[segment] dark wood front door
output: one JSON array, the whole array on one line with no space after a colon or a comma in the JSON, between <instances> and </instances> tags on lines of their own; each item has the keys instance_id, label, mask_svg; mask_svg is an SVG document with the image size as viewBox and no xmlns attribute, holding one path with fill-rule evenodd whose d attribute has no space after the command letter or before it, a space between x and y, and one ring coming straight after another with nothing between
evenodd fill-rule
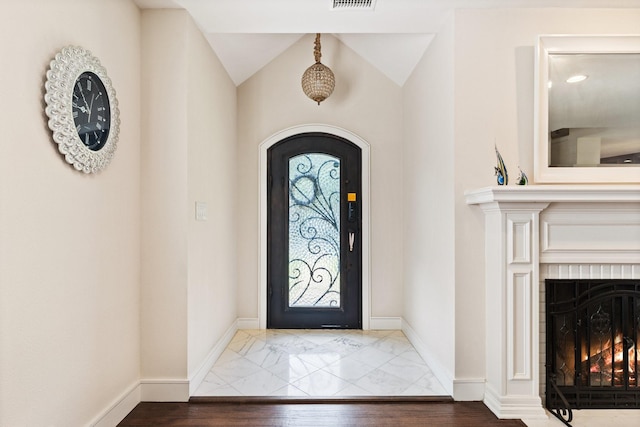
<instances>
[{"instance_id":1,"label":"dark wood front door","mask_svg":"<svg viewBox=\"0 0 640 427\"><path fill-rule=\"evenodd\" d=\"M305 133L286 138L268 149L268 177L267 328L343 328L358 329L362 327L362 313L361 188L361 149L346 139L324 133Z\"/></svg>"}]
</instances>

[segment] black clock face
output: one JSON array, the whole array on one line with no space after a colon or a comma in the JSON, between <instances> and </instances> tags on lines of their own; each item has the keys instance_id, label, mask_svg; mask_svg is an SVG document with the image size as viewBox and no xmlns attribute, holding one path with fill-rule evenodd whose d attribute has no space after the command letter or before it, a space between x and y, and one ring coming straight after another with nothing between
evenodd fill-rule
<instances>
[{"instance_id":1,"label":"black clock face","mask_svg":"<svg viewBox=\"0 0 640 427\"><path fill-rule=\"evenodd\" d=\"M86 147L93 151L98 151L103 148L107 141L109 133L110 123L110 110L109 99L105 87L99 77L95 74L91 72L84 72L76 80L73 91L72 108L73 116L78 136Z\"/></svg>"}]
</instances>

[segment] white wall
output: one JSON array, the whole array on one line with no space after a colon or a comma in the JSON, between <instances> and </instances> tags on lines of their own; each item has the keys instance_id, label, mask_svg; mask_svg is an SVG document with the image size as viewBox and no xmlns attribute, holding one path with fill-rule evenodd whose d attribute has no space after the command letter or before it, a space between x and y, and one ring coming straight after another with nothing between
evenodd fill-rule
<instances>
[{"instance_id":1,"label":"white wall","mask_svg":"<svg viewBox=\"0 0 640 427\"><path fill-rule=\"evenodd\" d=\"M140 32L139 11L131 2L70 0L52 2L44 0L3 0L0 18L0 48L3 60L0 75L0 426L76 426L88 424L107 409L114 400L137 383L139 376L140 181ZM76 171L64 161L52 140L44 110L44 84L49 63L61 48L71 44L83 46L99 58L111 79L119 101L121 124L119 144L111 164L98 175L86 175ZM100 16L97 24L91 19Z\"/></svg>"},{"instance_id":2,"label":"white wall","mask_svg":"<svg viewBox=\"0 0 640 427\"><path fill-rule=\"evenodd\" d=\"M455 152L455 256L456 300L455 307L456 337L455 378L475 378L484 376L484 304L484 219L479 209L465 205L463 191L496 184L493 169L495 162L494 143L498 147L505 161L513 184L518 173L518 165L533 179L533 160L534 50L537 34L608 34L637 33L640 29L640 10L636 9L497 9L457 10L455 16Z\"/></svg>"},{"instance_id":3,"label":"white wall","mask_svg":"<svg viewBox=\"0 0 640 427\"><path fill-rule=\"evenodd\" d=\"M403 202L404 226L403 230L404 276L404 319L418 336L430 355L429 361L438 372L440 379L451 394L454 371L454 314L455 280L454 257L454 210L453 189L455 180L453 118L454 107L453 62L453 15L434 40L403 88L404 134L404 152L403 175L404 198Z\"/></svg>"},{"instance_id":4,"label":"white wall","mask_svg":"<svg viewBox=\"0 0 640 427\"><path fill-rule=\"evenodd\" d=\"M236 88L187 13L181 10L146 10L142 12L143 53L143 127L142 189L143 212L142 305L142 380L156 390L142 398L166 400L170 395L181 401L188 397L186 381L203 363L216 343L233 324L236 318L235 295L235 194ZM195 221L195 201L207 203L207 221Z\"/></svg>"},{"instance_id":5,"label":"white wall","mask_svg":"<svg viewBox=\"0 0 640 427\"><path fill-rule=\"evenodd\" d=\"M315 123L338 126L358 135L371 145L371 238L372 317L399 317L402 313L402 240L401 231L402 214L399 208L402 202L402 93L399 87L331 35L322 35L322 62L333 70L336 77L336 88L333 94L319 106L303 94L300 84L301 77L306 68L313 64L313 35L307 35L245 82L238 89L238 160L237 164L238 198L237 240L238 244L238 318L258 318L258 310L258 167L259 144L278 131L297 125Z\"/></svg>"}]
</instances>

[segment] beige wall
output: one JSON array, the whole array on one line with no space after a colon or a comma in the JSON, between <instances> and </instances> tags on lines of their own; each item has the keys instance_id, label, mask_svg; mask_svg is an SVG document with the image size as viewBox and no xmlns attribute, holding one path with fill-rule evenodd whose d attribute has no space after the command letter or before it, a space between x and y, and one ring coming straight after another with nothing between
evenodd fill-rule
<instances>
[{"instance_id":1,"label":"beige wall","mask_svg":"<svg viewBox=\"0 0 640 427\"><path fill-rule=\"evenodd\" d=\"M42 0L3 0L0 18L0 47L3 65L0 72L0 426L73 426L86 425L139 380L140 178L140 33L139 10L129 1L66 0L53 2ZM83 46L99 58L110 76L119 101L121 128L118 148L110 165L97 175L84 175L66 163L53 143L44 112L44 82L49 63L61 48L72 44Z\"/></svg>"},{"instance_id":2,"label":"beige wall","mask_svg":"<svg viewBox=\"0 0 640 427\"><path fill-rule=\"evenodd\" d=\"M188 121L188 238L188 369L190 378L204 361L211 350L236 319L236 227L236 88L221 64L196 26L189 19L187 56L188 60L188 99L187 103ZM207 221L195 221L195 201L207 203Z\"/></svg>"},{"instance_id":3,"label":"beige wall","mask_svg":"<svg viewBox=\"0 0 640 427\"><path fill-rule=\"evenodd\" d=\"M236 319L235 252L235 176L236 88L187 13L180 10L146 10L142 12L143 44L143 97L145 104L142 116L143 141L142 178L143 249L141 293L142 339L141 344L143 381L156 381L159 387L164 380L171 391L171 380L186 380L200 367L214 346ZM195 201L207 203L207 221L195 221Z\"/></svg>"},{"instance_id":4,"label":"beige wall","mask_svg":"<svg viewBox=\"0 0 640 427\"><path fill-rule=\"evenodd\" d=\"M142 50L144 54L142 68L142 91L145 107L142 112L142 145L144 154L141 165L142 187L142 219L141 334L141 365L143 378L183 379L187 378L187 327L188 199L188 163L187 71L187 39L186 28L190 18L182 11L154 11L142 12Z\"/></svg>"},{"instance_id":5,"label":"beige wall","mask_svg":"<svg viewBox=\"0 0 640 427\"><path fill-rule=\"evenodd\" d=\"M445 372L440 378L453 374L455 396L482 398L482 383L485 373L484 323L485 313L484 280L484 220L482 212L464 204L464 191L494 184L493 167L496 162L494 144L499 147L514 183L519 165L533 179L533 109L534 49L537 34L588 33L638 33L639 10L511 9L456 10L454 19L442 28L403 89L404 115L404 276L404 297L403 316L425 345L437 367ZM451 327L441 327L448 321L454 322Z\"/></svg>"},{"instance_id":6,"label":"beige wall","mask_svg":"<svg viewBox=\"0 0 640 427\"><path fill-rule=\"evenodd\" d=\"M338 126L358 135L371 145L371 236L372 317L399 317L402 313L402 261L401 229L402 215L400 207L402 200L402 93L400 88L335 38L326 34L322 38L322 62L334 70L337 79L335 92L319 106L303 94L300 83L304 70L313 63L313 35L307 35L253 76L238 88L238 161L237 166L238 194L238 318L258 318L258 312L258 168L259 144L278 131L297 125L315 123Z\"/></svg>"},{"instance_id":7,"label":"beige wall","mask_svg":"<svg viewBox=\"0 0 640 427\"><path fill-rule=\"evenodd\" d=\"M511 9L458 11L435 40L404 89L399 88L335 38L323 35L323 62L332 67L338 79L336 92L319 107L305 97L300 88L300 75L312 62L313 36L306 36L236 90L188 16L181 11L149 11L142 14L131 2L120 0L4 0L0 20L0 40L5 66L0 69L0 372L0 425L84 425L96 420L141 380L188 380L237 317L254 318L258 316L258 145L274 133L294 125L318 123L346 128L371 144L371 235L372 317L404 316L444 373L463 383L484 378L484 243L482 213L464 203L464 190L495 184L493 145L497 144L514 179L519 165L532 177L533 139L533 49L537 33L638 33L640 10ZM70 43L89 48L107 69L117 93L122 121L119 146L109 167L97 175L83 175L65 163L53 144L43 109L45 73L54 54ZM77 23L97 14L105 31L79 31ZM195 200L208 203L208 222L194 221Z\"/></svg>"},{"instance_id":8,"label":"beige wall","mask_svg":"<svg viewBox=\"0 0 640 427\"><path fill-rule=\"evenodd\" d=\"M453 48L454 26L452 16L434 40L403 88L404 134L404 150L403 177L404 197L403 206L404 222L403 243L404 297L403 316L410 327L415 331L430 354L429 362L438 373L441 380L450 393L454 370L454 318L455 276L453 236L455 232L453 191L455 178L453 119L454 98L453 71Z\"/></svg>"},{"instance_id":9,"label":"beige wall","mask_svg":"<svg viewBox=\"0 0 640 427\"><path fill-rule=\"evenodd\" d=\"M188 389L186 382L235 320L234 198L236 89L186 13L177 11L144 12L142 22L139 10L130 1L80 1L16 2L2 5L12 11L0 18L1 46L13 65L0 70L0 126L3 131L0 147L0 294L0 425L85 425L101 419L122 396L139 397L135 388L139 381L178 380ZM119 145L112 163L98 175L83 175L65 163L53 143L43 110L45 73L54 54L69 43L88 47L106 67L117 93L122 121ZM103 33L78 32L76 24L89 13L100 15L105 26L119 29L106 38ZM209 203L209 221L197 223L194 218L194 200Z\"/></svg>"},{"instance_id":10,"label":"beige wall","mask_svg":"<svg viewBox=\"0 0 640 427\"><path fill-rule=\"evenodd\" d=\"M512 183L518 174L518 164L533 179L533 158L534 49L537 34L608 34L639 33L640 9L619 10L557 9L506 9L458 10L455 19L455 152L455 265L456 287L455 317L456 325L456 379L484 377L484 324L477 319L484 319L484 219L479 209L464 204L464 191L495 184L493 173L495 162L494 143L498 147L506 163Z\"/></svg>"}]
</instances>

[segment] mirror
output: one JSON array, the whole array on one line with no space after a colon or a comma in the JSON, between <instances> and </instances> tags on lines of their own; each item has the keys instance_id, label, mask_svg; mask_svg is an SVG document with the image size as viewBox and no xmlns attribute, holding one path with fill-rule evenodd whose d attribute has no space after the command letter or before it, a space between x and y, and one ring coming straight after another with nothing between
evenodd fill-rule
<instances>
[{"instance_id":1,"label":"mirror","mask_svg":"<svg viewBox=\"0 0 640 427\"><path fill-rule=\"evenodd\" d=\"M538 77L536 81L537 106L536 147L534 154L534 179L536 183L640 183L640 36L540 36L538 43L537 62Z\"/></svg>"}]
</instances>

